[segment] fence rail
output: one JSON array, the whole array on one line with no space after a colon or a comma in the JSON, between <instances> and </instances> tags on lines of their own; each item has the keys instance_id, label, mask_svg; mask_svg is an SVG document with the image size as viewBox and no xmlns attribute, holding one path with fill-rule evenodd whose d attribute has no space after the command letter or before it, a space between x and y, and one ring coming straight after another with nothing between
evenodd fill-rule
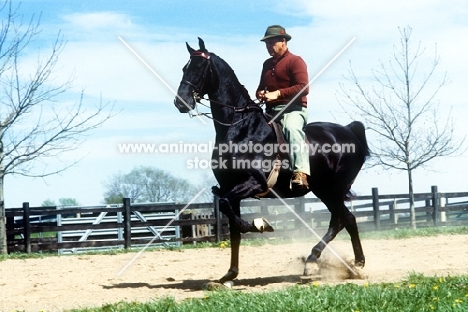
<instances>
[{"instance_id":1,"label":"fence rail","mask_svg":"<svg viewBox=\"0 0 468 312\"><path fill-rule=\"evenodd\" d=\"M21 208L10 208L6 210L8 252L21 251L29 253L39 251L77 252L90 249L129 248L150 244L154 246L165 246L204 241L220 241L228 238L228 220L220 214L218 202L192 204L181 214L186 205L171 203L130 204L130 199L124 198L122 204L113 207L103 206L79 207L29 207L29 203L24 203ZM274 226L275 232L262 234L266 236L289 236L301 234L306 228L296 215L300 216L306 223L319 233L326 232L331 215L319 199L303 197L283 200L294 211L295 215L278 199L244 200L241 207L243 218L249 220L262 216L267 218ZM346 204L356 217L360 231L379 230L410 227L410 211L408 195L402 194L379 195L377 188L372 188L372 195L357 197ZM468 192L452 193L440 193L434 185L429 193L414 194L417 227L460 225L468 225Z\"/></svg>"}]
</instances>

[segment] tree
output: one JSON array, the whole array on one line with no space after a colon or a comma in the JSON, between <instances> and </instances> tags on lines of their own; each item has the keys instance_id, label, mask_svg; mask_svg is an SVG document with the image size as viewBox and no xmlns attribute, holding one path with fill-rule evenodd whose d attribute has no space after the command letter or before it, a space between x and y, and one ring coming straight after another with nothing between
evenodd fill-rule
<instances>
[{"instance_id":1,"label":"tree","mask_svg":"<svg viewBox=\"0 0 468 312\"><path fill-rule=\"evenodd\" d=\"M60 206L80 206L81 204L80 205L79 201L74 198L59 198L59 200L58 201Z\"/></svg>"},{"instance_id":2,"label":"tree","mask_svg":"<svg viewBox=\"0 0 468 312\"><path fill-rule=\"evenodd\" d=\"M196 202L205 203L213 202L214 198L214 196L212 192L212 187L215 186L219 186L217 181L212 173L209 174L205 172L199 177L201 182L196 184L196 190L199 191L203 189L205 189L203 193L196 199Z\"/></svg>"},{"instance_id":3,"label":"tree","mask_svg":"<svg viewBox=\"0 0 468 312\"><path fill-rule=\"evenodd\" d=\"M83 101L83 92L75 104L60 101L60 96L65 94L71 87L71 79L64 82L57 81L56 73L59 57L65 45L60 32L51 44L50 52L39 56L34 66L27 62L31 52L28 48L38 39L41 32L39 19L33 16L28 23L23 23L23 17L17 13L18 7L13 8L10 0L6 0L0 7L2 23L0 27L0 253L7 253L6 240L4 182L5 175L22 175L28 177L44 177L62 172L77 162L65 163L59 168L52 168L47 166L51 159L58 159L63 153L76 149L92 130L100 126L112 116L112 109L106 112L110 105L100 103L93 107L86 107Z\"/></svg>"},{"instance_id":4,"label":"tree","mask_svg":"<svg viewBox=\"0 0 468 312\"><path fill-rule=\"evenodd\" d=\"M64 206L62 207L69 206L80 206L80 203L74 198L59 198L58 202L59 202L58 206ZM57 206L56 202L50 199L45 199L47 200L43 201L41 205L42 207L46 207Z\"/></svg>"},{"instance_id":5,"label":"tree","mask_svg":"<svg viewBox=\"0 0 468 312\"><path fill-rule=\"evenodd\" d=\"M48 199L44 200L41 204L41 207L52 207L57 206L55 201L50 199Z\"/></svg>"},{"instance_id":6,"label":"tree","mask_svg":"<svg viewBox=\"0 0 468 312\"><path fill-rule=\"evenodd\" d=\"M195 188L187 180L176 178L169 173L153 167L147 166L141 166L134 169L130 172L126 174L120 173L113 175L105 185L106 189L104 196L104 200L106 204L111 204L122 203L122 198L126 197L130 198L132 202L138 203L151 202L167 202L171 201L178 202L187 202L195 195Z\"/></svg>"},{"instance_id":7,"label":"tree","mask_svg":"<svg viewBox=\"0 0 468 312\"><path fill-rule=\"evenodd\" d=\"M351 66L348 79L355 86L349 90L341 83L341 92L346 102L351 104L355 112L364 117L367 127L377 134L377 144L371 144L373 163L387 169L403 170L407 172L412 228L416 228L413 185L413 170L425 166L434 158L456 154L460 150L464 140L457 140L454 135L454 126L450 114L446 119L442 118L438 111L439 103L437 96L440 90L447 82L445 73L440 81L434 82L434 76L440 60L436 50L434 58L430 58L430 63L422 67L427 71L420 73L419 62L425 51L420 42L413 50L411 40L412 28L408 27L400 30L400 46L394 47L393 58L386 63L380 62L379 70L372 70L372 81L377 85L367 89L358 79Z\"/></svg>"}]
</instances>

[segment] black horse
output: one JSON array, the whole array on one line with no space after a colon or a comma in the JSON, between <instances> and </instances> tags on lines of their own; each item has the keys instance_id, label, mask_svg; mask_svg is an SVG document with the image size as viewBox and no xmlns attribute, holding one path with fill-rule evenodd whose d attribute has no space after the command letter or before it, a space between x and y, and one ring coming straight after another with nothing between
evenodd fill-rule
<instances>
[{"instance_id":1,"label":"black horse","mask_svg":"<svg viewBox=\"0 0 468 312\"><path fill-rule=\"evenodd\" d=\"M204 95L208 95L216 133L215 146L212 157L213 171L220 187L213 187L213 193L219 197L221 210L229 219L231 246L231 263L227 274L220 279L222 283L235 279L239 273L238 266L241 233L270 231L274 230L265 219L256 220L251 224L241 218L240 203L241 199L263 196L295 197L304 195L309 191L294 193L290 187L291 172L288 165L288 153L281 147L288 146L278 141L276 133L260 105L252 100L244 86L240 84L231 67L218 56L206 50L203 40L199 38L199 50L195 50L187 44L190 59L183 69L183 76L174 103L181 113L193 112L197 104ZM318 270L317 260L328 243L344 228L350 233L357 267L364 267L365 260L354 215L350 212L344 204L352 195L350 188L369 153L364 127L359 121L345 126L332 123L316 122L307 125L304 129L310 149L310 171L309 188L327 207L331 214L329 229L321 241L313 247L307 259L304 274L311 275ZM268 194L269 187L267 180L270 171L279 172L276 183ZM350 147L347 152L331 147L344 146ZM276 147L273 153L271 147Z\"/></svg>"}]
</instances>

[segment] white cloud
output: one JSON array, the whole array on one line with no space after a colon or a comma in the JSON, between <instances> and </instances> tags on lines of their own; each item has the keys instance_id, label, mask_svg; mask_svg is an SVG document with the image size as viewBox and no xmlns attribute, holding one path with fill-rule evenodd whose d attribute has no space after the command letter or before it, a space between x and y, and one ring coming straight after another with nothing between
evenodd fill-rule
<instances>
[{"instance_id":1,"label":"white cloud","mask_svg":"<svg viewBox=\"0 0 468 312\"><path fill-rule=\"evenodd\" d=\"M103 30L118 29L118 30L125 29L133 28L135 27L130 16L126 14L117 13L113 12L95 12L91 13L75 13L67 15L62 16L63 20L70 24L69 27L83 31Z\"/></svg>"}]
</instances>

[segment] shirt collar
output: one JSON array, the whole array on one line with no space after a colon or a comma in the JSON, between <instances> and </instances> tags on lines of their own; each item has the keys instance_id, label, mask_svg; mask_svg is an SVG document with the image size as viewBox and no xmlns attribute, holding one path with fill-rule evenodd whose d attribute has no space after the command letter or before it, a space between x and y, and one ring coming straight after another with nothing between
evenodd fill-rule
<instances>
[{"instance_id":1,"label":"shirt collar","mask_svg":"<svg viewBox=\"0 0 468 312\"><path fill-rule=\"evenodd\" d=\"M289 49L287 49L284 54L277 58L273 58L272 56L272 61L275 65L276 64L285 57L289 54L290 54Z\"/></svg>"}]
</instances>

